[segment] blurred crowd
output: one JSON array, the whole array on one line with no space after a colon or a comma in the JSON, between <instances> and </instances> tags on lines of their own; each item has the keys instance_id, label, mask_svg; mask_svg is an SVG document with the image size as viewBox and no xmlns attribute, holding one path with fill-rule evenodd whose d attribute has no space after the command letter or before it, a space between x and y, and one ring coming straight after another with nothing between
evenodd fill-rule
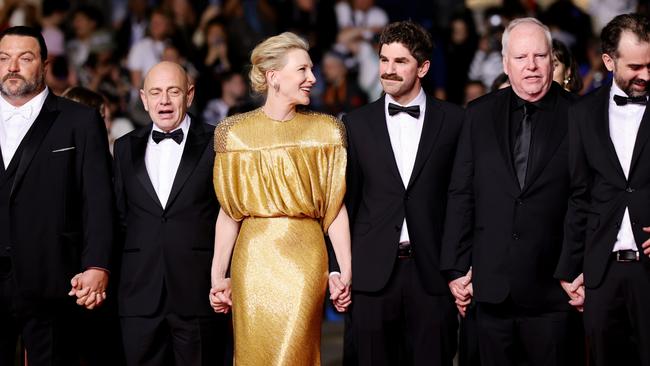
<instances>
[{"instance_id":1,"label":"blurred crowd","mask_svg":"<svg viewBox=\"0 0 650 366\"><path fill-rule=\"evenodd\" d=\"M533 15L549 26L554 39L555 80L576 94L584 94L606 82L609 76L603 65L597 33L616 14L649 11L649 0L590 0L580 7L570 0L545 1L525 0L504 0L500 6L475 6L489 1L471 1L469 8L461 1L329 0L0 0L0 27L27 25L41 27L50 55L46 83L59 96L71 87L80 86L96 92L104 97L106 124L112 141L136 126L150 123L139 97L143 77L152 66L162 60L174 61L185 67L196 86L196 97L190 113L208 123L215 124L228 115L252 109L262 101L248 90L247 76L250 50L261 40L284 31L293 31L308 40L318 82L312 93L312 109L338 115L374 100L380 96L377 49L378 33L389 22L406 19L417 21L430 31L436 43L432 68L425 81L425 90L435 96L461 105L501 85L507 85L507 76L502 75L501 34L511 19Z\"/></svg>"}]
</instances>

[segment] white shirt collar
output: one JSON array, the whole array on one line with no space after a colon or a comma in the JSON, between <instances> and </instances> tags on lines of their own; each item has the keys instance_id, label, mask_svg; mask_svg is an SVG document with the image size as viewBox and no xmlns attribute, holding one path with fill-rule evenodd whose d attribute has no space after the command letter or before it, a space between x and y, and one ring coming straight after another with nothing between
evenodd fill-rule
<instances>
[{"instance_id":1,"label":"white shirt collar","mask_svg":"<svg viewBox=\"0 0 650 366\"><path fill-rule=\"evenodd\" d=\"M5 96L0 97L0 114L4 121L11 116L16 113L22 114L28 121L33 121L40 112L46 98L49 93L49 89L46 86L43 91L42 91L20 107L16 107L10 104L4 97Z\"/></svg>"},{"instance_id":2,"label":"white shirt collar","mask_svg":"<svg viewBox=\"0 0 650 366\"><path fill-rule=\"evenodd\" d=\"M410 102L406 105L403 105L397 102L391 95L387 94L386 93L385 104L386 110L389 103L393 103L404 107L409 106L417 105L422 106L425 104L426 100L426 96L422 87L420 90L417 96Z\"/></svg>"}]
</instances>

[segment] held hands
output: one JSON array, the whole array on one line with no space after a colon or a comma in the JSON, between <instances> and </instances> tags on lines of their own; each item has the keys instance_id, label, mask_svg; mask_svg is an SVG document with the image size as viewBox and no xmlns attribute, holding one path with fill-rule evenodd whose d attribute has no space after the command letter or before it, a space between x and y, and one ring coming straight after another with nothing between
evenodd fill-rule
<instances>
[{"instance_id":1,"label":"held hands","mask_svg":"<svg viewBox=\"0 0 650 366\"><path fill-rule=\"evenodd\" d=\"M569 282L560 280L560 284L569 297L569 304L575 307L578 311L582 312L584 309L585 292L583 274L581 274L575 278L573 282Z\"/></svg>"},{"instance_id":2,"label":"held hands","mask_svg":"<svg viewBox=\"0 0 650 366\"><path fill-rule=\"evenodd\" d=\"M650 239L648 239L642 244L643 252L643 253L649 257L650 257ZM643 230L644 232L649 233L650 233L650 227L644 227Z\"/></svg>"},{"instance_id":3,"label":"held hands","mask_svg":"<svg viewBox=\"0 0 650 366\"><path fill-rule=\"evenodd\" d=\"M466 313L467 307L470 303L473 296L473 286L471 281L472 277L472 270L471 267L466 275L449 282L449 287L452 294L455 298L455 303L459 312L462 317L465 317Z\"/></svg>"},{"instance_id":4,"label":"held hands","mask_svg":"<svg viewBox=\"0 0 650 366\"><path fill-rule=\"evenodd\" d=\"M211 289L209 295L209 299L211 307L213 308L215 312L227 314L232 306L231 293L231 278L221 278L219 279L213 279Z\"/></svg>"},{"instance_id":5,"label":"held hands","mask_svg":"<svg viewBox=\"0 0 650 366\"><path fill-rule=\"evenodd\" d=\"M351 276L347 274L332 273L329 277L329 283L330 299L333 305L338 312L346 312L351 304Z\"/></svg>"},{"instance_id":6,"label":"held hands","mask_svg":"<svg viewBox=\"0 0 650 366\"><path fill-rule=\"evenodd\" d=\"M100 306L106 298L106 288L108 283L109 275L105 270L93 268L91 268L74 276L71 280L71 289L68 295L77 297L76 303L81 306L83 306L87 309L91 310L98 306Z\"/></svg>"}]
</instances>

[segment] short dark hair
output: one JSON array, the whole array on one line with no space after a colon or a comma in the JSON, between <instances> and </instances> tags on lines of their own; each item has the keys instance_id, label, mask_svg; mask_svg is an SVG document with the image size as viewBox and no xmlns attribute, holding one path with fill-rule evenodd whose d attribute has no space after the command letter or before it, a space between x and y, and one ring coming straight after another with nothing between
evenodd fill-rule
<instances>
[{"instance_id":1,"label":"short dark hair","mask_svg":"<svg viewBox=\"0 0 650 366\"><path fill-rule=\"evenodd\" d=\"M420 66L424 61L429 60L433 51L433 42L430 33L420 25L410 20L391 23L385 27L380 36L379 42L380 48L385 44L400 43L409 50L411 54L417 61Z\"/></svg>"},{"instance_id":2,"label":"short dark hair","mask_svg":"<svg viewBox=\"0 0 650 366\"><path fill-rule=\"evenodd\" d=\"M553 39L552 44L552 52L554 57L556 57L559 62L564 65L566 69L570 70L570 77L567 81L565 86L569 91L577 93L582 90L583 84L578 67L577 63L571 52L565 44L559 40Z\"/></svg>"},{"instance_id":3,"label":"short dark hair","mask_svg":"<svg viewBox=\"0 0 650 366\"><path fill-rule=\"evenodd\" d=\"M48 54L47 47L44 39L40 31L36 28L25 26L15 26L6 29L0 33L0 41L6 36L22 36L35 38L38 42L40 50L41 61L47 60Z\"/></svg>"},{"instance_id":4,"label":"short dark hair","mask_svg":"<svg viewBox=\"0 0 650 366\"><path fill-rule=\"evenodd\" d=\"M638 39L644 42L650 42L650 21L648 17L644 15L636 13L617 15L603 29L601 33L602 54L607 54L613 57L618 56L618 46L623 32L625 31L630 32L636 35Z\"/></svg>"}]
</instances>

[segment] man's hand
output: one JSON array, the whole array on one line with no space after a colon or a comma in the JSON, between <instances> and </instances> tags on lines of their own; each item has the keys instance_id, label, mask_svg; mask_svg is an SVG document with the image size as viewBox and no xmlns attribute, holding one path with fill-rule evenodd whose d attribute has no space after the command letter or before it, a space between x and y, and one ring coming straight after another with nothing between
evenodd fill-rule
<instances>
[{"instance_id":1,"label":"man's hand","mask_svg":"<svg viewBox=\"0 0 650 366\"><path fill-rule=\"evenodd\" d=\"M466 275L449 282L449 287L452 294L455 298L455 303L459 312L462 317L465 317L467 307L470 303L473 296L473 288L471 280L472 278L472 270L470 269Z\"/></svg>"},{"instance_id":2,"label":"man's hand","mask_svg":"<svg viewBox=\"0 0 650 366\"><path fill-rule=\"evenodd\" d=\"M646 255L650 257L650 239L648 239L642 244L643 252ZM650 233L650 227L644 227L643 230L644 232L649 233Z\"/></svg>"},{"instance_id":3,"label":"man's hand","mask_svg":"<svg viewBox=\"0 0 650 366\"><path fill-rule=\"evenodd\" d=\"M214 311L218 313L222 313L227 314L232 306L231 294L232 296L231 287L231 278L222 278L220 279L213 279L212 283L212 287L209 294L209 298L210 304Z\"/></svg>"},{"instance_id":4,"label":"man's hand","mask_svg":"<svg viewBox=\"0 0 650 366\"><path fill-rule=\"evenodd\" d=\"M343 275L336 273L334 273L329 276L329 284L330 298L336 310L340 312L346 312L348 308L351 303L351 281L348 276Z\"/></svg>"},{"instance_id":5,"label":"man's hand","mask_svg":"<svg viewBox=\"0 0 650 366\"><path fill-rule=\"evenodd\" d=\"M101 305L106 298L106 288L108 284L109 274L104 270L95 268L91 268L74 276L71 280L71 289L68 295L77 297L76 301L78 305L83 306L90 310Z\"/></svg>"},{"instance_id":6,"label":"man's hand","mask_svg":"<svg viewBox=\"0 0 650 366\"><path fill-rule=\"evenodd\" d=\"M569 304L575 307L578 311L582 312L583 310L585 297L584 278L582 273L570 283L566 281L560 280L560 284L569 297Z\"/></svg>"}]
</instances>

